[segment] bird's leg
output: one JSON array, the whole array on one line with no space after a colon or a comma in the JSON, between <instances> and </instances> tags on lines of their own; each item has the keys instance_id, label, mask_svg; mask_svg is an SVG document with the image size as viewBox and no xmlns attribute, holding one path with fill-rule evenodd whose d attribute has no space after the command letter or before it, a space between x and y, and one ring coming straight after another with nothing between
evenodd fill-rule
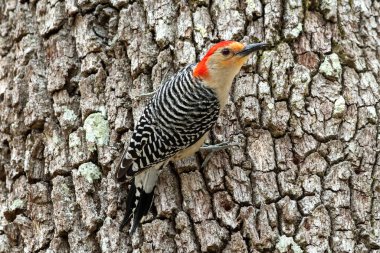
<instances>
[{"instance_id":1,"label":"bird's leg","mask_svg":"<svg viewBox=\"0 0 380 253\"><path fill-rule=\"evenodd\" d=\"M207 154L207 155L202 164L201 167L204 168L207 164L210 159L214 153L214 152L227 149L231 147L238 146L240 145L238 143L230 142L223 142L213 145L205 145L200 148L200 151L208 151L211 153Z\"/></svg>"}]
</instances>

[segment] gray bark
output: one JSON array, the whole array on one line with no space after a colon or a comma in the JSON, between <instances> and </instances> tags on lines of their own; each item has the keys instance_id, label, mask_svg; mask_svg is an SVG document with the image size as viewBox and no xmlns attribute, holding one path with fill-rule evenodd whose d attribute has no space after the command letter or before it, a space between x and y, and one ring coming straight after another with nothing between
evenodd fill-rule
<instances>
[{"instance_id":1,"label":"gray bark","mask_svg":"<svg viewBox=\"0 0 380 253\"><path fill-rule=\"evenodd\" d=\"M380 252L380 84L380 2L368 0L358 1L341 0L302 1L248 0L133 1L121 0L32 0L28 1L0 0L0 252L309 252ZM171 165L163 171L156 189L153 212L132 237L118 230L125 208L126 185L118 185L113 178L118 159L147 100L137 99L137 95L155 90L164 78L187 64L199 60L213 43L226 38L244 42L265 41L271 43L273 47L252 57L236 79L227 105L211 135L210 142L234 141L240 146L216 153L205 168L199 168L206 154L202 153Z\"/></svg>"}]
</instances>

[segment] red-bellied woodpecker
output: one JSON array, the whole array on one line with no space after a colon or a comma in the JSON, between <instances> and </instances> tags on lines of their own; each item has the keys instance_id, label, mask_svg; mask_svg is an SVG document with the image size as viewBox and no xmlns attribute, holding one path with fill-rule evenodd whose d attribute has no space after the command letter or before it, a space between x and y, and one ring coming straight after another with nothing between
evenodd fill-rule
<instances>
[{"instance_id":1,"label":"red-bellied woodpecker","mask_svg":"<svg viewBox=\"0 0 380 253\"><path fill-rule=\"evenodd\" d=\"M189 65L178 72L162 85L153 96L144 111L134 130L129 146L121 158L117 173L118 180L122 180L126 175L133 177L127 197L126 213L120 229L132 219L130 234L134 232L142 217L147 214L153 201L154 189L161 169L170 161L181 159L197 152L203 144L210 130L214 125L221 111L227 102L228 96L233 80L252 52L263 48L267 45L263 43L251 44L246 46L236 41L222 41L212 47L198 64Z\"/></svg>"}]
</instances>

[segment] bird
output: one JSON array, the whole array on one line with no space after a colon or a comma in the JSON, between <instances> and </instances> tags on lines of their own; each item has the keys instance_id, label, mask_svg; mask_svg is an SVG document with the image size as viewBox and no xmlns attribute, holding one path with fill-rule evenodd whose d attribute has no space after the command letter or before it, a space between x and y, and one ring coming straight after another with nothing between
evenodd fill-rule
<instances>
[{"instance_id":1,"label":"bird","mask_svg":"<svg viewBox=\"0 0 380 253\"><path fill-rule=\"evenodd\" d=\"M150 210L153 200L155 186L160 172L171 161L176 161L194 154L200 149L227 102L230 90L235 77L253 52L263 49L269 45L263 42L245 45L239 42L227 40L219 42L210 48L200 62L188 65L181 69L159 87L149 101L135 127L128 146L123 153L116 170L116 178L119 182L124 180L128 177L130 181L126 202L126 212L120 227L120 231L131 221L129 233L133 234L142 219Z\"/></svg>"}]
</instances>

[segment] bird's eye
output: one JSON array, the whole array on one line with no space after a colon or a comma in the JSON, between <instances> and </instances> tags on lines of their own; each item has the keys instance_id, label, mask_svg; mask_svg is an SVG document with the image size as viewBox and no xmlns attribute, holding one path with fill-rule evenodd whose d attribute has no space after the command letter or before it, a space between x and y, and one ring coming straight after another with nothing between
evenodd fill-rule
<instances>
[{"instance_id":1,"label":"bird's eye","mask_svg":"<svg viewBox=\"0 0 380 253\"><path fill-rule=\"evenodd\" d=\"M228 48L224 48L221 52L224 56L228 56L230 54L230 50Z\"/></svg>"}]
</instances>

